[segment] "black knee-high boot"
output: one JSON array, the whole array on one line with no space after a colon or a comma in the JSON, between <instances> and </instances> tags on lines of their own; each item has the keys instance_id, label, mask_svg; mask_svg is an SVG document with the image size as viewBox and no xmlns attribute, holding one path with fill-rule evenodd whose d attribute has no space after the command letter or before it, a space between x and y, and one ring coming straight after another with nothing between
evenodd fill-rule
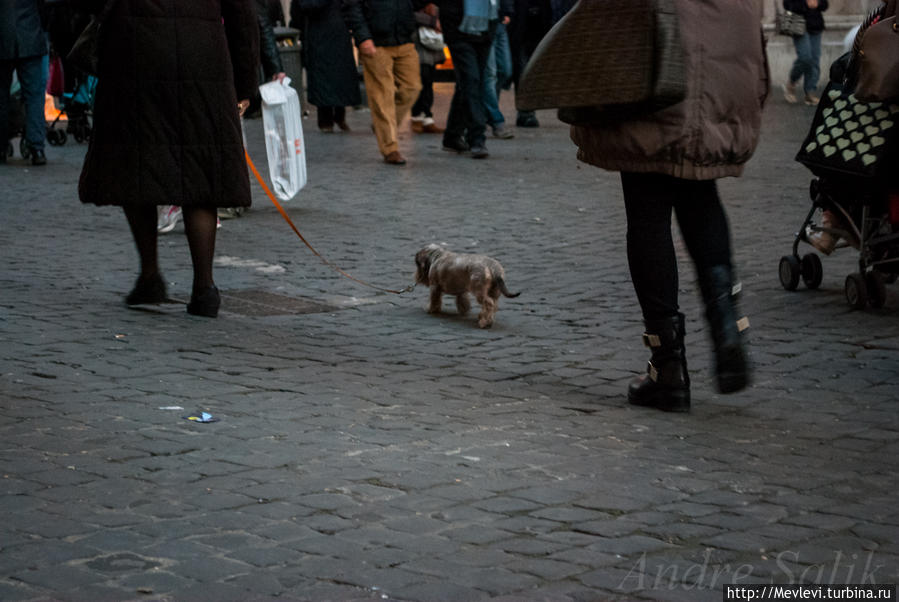
<instances>
[{"instance_id":1,"label":"black knee-high boot","mask_svg":"<svg viewBox=\"0 0 899 602\"><path fill-rule=\"evenodd\" d=\"M630 384L628 392L628 399L631 404L654 407L663 411L678 412L687 412L690 408L690 383L686 362L684 342L685 327L683 314L678 314L669 318L645 321L646 332L643 336L644 342L652 351L646 374L639 377Z\"/></svg>"},{"instance_id":2,"label":"black knee-high boot","mask_svg":"<svg viewBox=\"0 0 899 602\"><path fill-rule=\"evenodd\" d=\"M734 289L732 270L728 265L719 265L707 269L699 274L699 282L706 308L706 317L709 323L715 356L715 367L718 388L721 393L729 393L741 390L749 384L750 368L742 334L749 326L747 317L739 317L737 305L737 293Z\"/></svg>"}]
</instances>

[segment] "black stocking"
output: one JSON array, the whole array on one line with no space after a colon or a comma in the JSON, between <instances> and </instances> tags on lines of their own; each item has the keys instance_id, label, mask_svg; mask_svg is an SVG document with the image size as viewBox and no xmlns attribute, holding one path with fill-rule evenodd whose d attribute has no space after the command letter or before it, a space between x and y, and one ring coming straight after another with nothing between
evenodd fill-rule
<instances>
[{"instance_id":1,"label":"black stocking","mask_svg":"<svg viewBox=\"0 0 899 602\"><path fill-rule=\"evenodd\" d=\"M193 263L193 284L192 295L198 295L208 288L214 286L212 271L215 244L217 220L217 212L215 208L200 207L188 208L184 207L183 212L184 224Z\"/></svg>"},{"instance_id":2,"label":"black stocking","mask_svg":"<svg viewBox=\"0 0 899 602\"><path fill-rule=\"evenodd\" d=\"M140 257L140 277L147 278L156 275L159 271L157 248L157 211L155 206L141 206L139 207L123 207L127 219Z\"/></svg>"}]
</instances>

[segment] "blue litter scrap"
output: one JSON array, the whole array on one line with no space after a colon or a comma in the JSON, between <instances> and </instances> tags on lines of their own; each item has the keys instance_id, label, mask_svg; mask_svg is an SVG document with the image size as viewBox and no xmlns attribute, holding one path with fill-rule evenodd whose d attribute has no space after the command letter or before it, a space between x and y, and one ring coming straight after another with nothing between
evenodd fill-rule
<instances>
[{"instance_id":1,"label":"blue litter scrap","mask_svg":"<svg viewBox=\"0 0 899 602\"><path fill-rule=\"evenodd\" d=\"M218 422L220 419L206 412L196 412L191 415L182 417L185 419L194 422L207 423Z\"/></svg>"}]
</instances>

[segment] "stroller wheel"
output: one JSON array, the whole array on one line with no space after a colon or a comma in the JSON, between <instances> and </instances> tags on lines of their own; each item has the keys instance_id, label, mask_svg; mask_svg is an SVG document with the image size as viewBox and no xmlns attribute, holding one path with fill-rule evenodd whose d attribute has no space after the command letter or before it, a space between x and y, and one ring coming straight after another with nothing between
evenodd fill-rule
<instances>
[{"instance_id":1,"label":"stroller wheel","mask_svg":"<svg viewBox=\"0 0 899 602\"><path fill-rule=\"evenodd\" d=\"M54 146L60 146L64 145L67 139L66 131L62 130L50 129L47 132L47 142Z\"/></svg>"},{"instance_id":2,"label":"stroller wheel","mask_svg":"<svg viewBox=\"0 0 899 602\"><path fill-rule=\"evenodd\" d=\"M823 267L820 259L814 252L804 255L801 261L801 273L802 279L808 289L817 289L820 285L823 279Z\"/></svg>"},{"instance_id":3,"label":"stroller wheel","mask_svg":"<svg viewBox=\"0 0 899 602\"><path fill-rule=\"evenodd\" d=\"M879 271L870 271L865 275L865 280L868 296L868 302L872 308L881 308L885 305L886 299L886 289L884 276Z\"/></svg>"},{"instance_id":4,"label":"stroller wheel","mask_svg":"<svg viewBox=\"0 0 899 602\"><path fill-rule=\"evenodd\" d=\"M28 159L31 155L31 151L27 141L23 136L20 141L19 148L20 154L23 159Z\"/></svg>"},{"instance_id":5,"label":"stroller wheel","mask_svg":"<svg viewBox=\"0 0 899 602\"><path fill-rule=\"evenodd\" d=\"M853 309L862 309L868 304L868 297L867 288L864 276L860 273L853 273L846 277L844 289L846 300Z\"/></svg>"},{"instance_id":6,"label":"stroller wheel","mask_svg":"<svg viewBox=\"0 0 899 602\"><path fill-rule=\"evenodd\" d=\"M786 255L781 258L779 266L779 275L782 286L787 290L791 291L796 290L800 279L801 270L800 265L800 260L795 255Z\"/></svg>"}]
</instances>

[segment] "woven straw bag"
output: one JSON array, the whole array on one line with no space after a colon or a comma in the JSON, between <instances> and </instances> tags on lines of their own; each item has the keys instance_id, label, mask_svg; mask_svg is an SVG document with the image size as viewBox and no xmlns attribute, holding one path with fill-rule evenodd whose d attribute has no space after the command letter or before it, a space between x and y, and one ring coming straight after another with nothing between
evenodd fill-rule
<instances>
[{"instance_id":1,"label":"woven straw bag","mask_svg":"<svg viewBox=\"0 0 899 602\"><path fill-rule=\"evenodd\" d=\"M516 94L516 105L519 110L558 108L560 119L569 123L582 124L596 123L661 109L683 100L686 94L686 74L675 0L580 0L546 35L532 55L522 74Z\"/></svg>"}]
</instances>

